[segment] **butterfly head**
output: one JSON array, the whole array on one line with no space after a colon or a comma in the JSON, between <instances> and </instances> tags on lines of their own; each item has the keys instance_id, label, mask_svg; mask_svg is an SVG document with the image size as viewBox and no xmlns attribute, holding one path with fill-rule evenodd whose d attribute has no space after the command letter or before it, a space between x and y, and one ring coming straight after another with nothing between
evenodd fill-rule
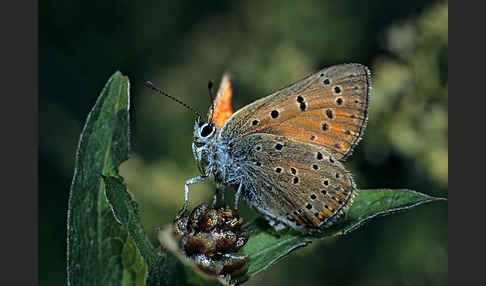
<instances>
[{"instance_id":1,"label":"butterfly head","mask_svg":"<svg viewBox=\"0 0 486 286\"><path fill-rule=\"evenodd\" d=\"M194 130L194 137L192 147L194 157L199 164L199 168L203 174L207 174L206 170L210 162L210 158L211 150L214 144L218 130L217 126L211 121L208 122L200 121L199 118L195 121Z\"/></svg>"},{"instance_id":2,"label":"butterfly head","mask_svg":"<svg viewBox=\"0 0 486 286\"><path fill-rule=\"evenodd\" d=\"M202 148L208 143L213 140L214 140L217 129L216 125L212 122L206 122L202 121L201 123L199 119L198 118L195 122L194 129L194 136L193 145L196 149L201 148Z\"/></svg>"}]
</instances>

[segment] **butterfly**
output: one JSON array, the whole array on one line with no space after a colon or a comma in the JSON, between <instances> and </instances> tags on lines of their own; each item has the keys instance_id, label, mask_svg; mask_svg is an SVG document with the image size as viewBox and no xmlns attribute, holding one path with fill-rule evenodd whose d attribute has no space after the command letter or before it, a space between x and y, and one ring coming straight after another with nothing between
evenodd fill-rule
<instances>
[{"instance_id":1,"label":"butterfly","mask_svg":"<svg viewBox=\"0 0 486 286\"><path fill-rule=\"evenodd\" d=\"M181 213L187 209L189 185L211 178L220 186L224 188L231 186L237 190L235 196L235 210L241 196L255 209L267 219L277 230L286 225L300 231L310 231L324 228L337 219L350 204L357 191L356 185L351 175L341 163L349 156L362 137L367 122L370 87L370 70L361 64L344 64L324 68L309 76L252 103L234 112L231 105L232 91L229 75L223 76L217 95L208 113L207 120L203 121L199 115L195 121L192 148L194 157L199 164L202 175L188 180L185 184L184 203Z\"/></svg>"}]
</instances>

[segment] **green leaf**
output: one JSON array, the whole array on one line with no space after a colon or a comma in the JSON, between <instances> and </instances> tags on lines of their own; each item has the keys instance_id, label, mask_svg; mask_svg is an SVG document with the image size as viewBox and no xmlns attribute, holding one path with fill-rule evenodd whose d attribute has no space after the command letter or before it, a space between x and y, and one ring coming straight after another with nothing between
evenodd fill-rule
<instances>
[{"instance_id":1,"label":"green leaf","mask_svg":"<svg viewBox=\"0 0 486 286\"><path fill-rule=\"evenodd\" d=\"M126 187L121 177L116 177L109 176L103 177L105 185L105 194L110 207L117 222L125 228L133 239L142 256L148 265L153 265L157 259L157 255L156 250L152 243L149 240L142 226L138 211L138 206L136 202L132 200L130 194L126 191Z\"/></svg>"},{"instance_id":2,"label":"green leaf","mask_svg":"<svg viewBox=\"0 0 486 286\"><path fill-rule=\"evenodd\" d=\"M116 221L107 203L105 196L105 185L100 175L117 176L119 164L128 158L129 146L129 82L127 77L123 76L120 72L116 72L108 81L97 100L87 119L80 137L76 158L74 174L70 192L68 212L67 235L67 276L69 285L144 285L147 275L147 266L142 259L132 237Z\"/></svg>"},{"instance_id":3,"label":"green leaf","mask_svg":"<svg viewBox=\"0 0 486 286\"><path fill-rule=\"evenodd\" d=\"M413 208L422 204L444 199L433 197L410 190L397 190L380 189L376 190L363 190L358 192L351 205L339 219L330 227L319 233L303 234L289 229L278 232L274 231L266 222L263 218L258 218L245 226L246 230L250 233L250 238L242 250L243 254L248 255L249 267L247 276L239 280L241 282L259 273L283 258L296 249L304 246L317 239L347 234L363 225L367 222L379 216L386 215L396 212Z\"/></svg>"},{"instance_id":4,"label":"green leaf","mask_svg":"<svg viewBox=\"0 0 486 286\"><path fill-rule=\"evenodd\" d=\"M243 283L251 277L263 271L295 250L308 244L315 240L347 234L357 229L373 219L378 217L413 208L422 204L445 199L432 197L424 194L409 190L400 190L378 189L376 190L363 190L358 192L351 205L337 221L329 227L320 232L304 234L288 228L277 232L268 224L264 218L260 217L244 226L250 237L247 243L242 249L242 253L247 255L249 266L247 275L231 282ZM171 235L171 226L167 226L158 238L176 257L186 265L186 271L192 271L208 279L206 275L199 272L191 262L182 255ZM207 285L214 281L202 280L193 285Z\"/></svg>"},{"instance_id":5,"label":"green leaf","mask_svg":"<svg viewBox=\"0 0 486 286\"><path fill-rule=\"evenodd\" d=\"M118 223L122 225L128 232L133 239L141 255L148 266L149 271L147 285L175 285L180 278L176 276L181 270L177 260L169 254L165 252L159 252L149 240L144 230L140 220L137 203L131 197L127 190L122 178L117 177L108 176L104 178L106 189L106 197L111 208L114 216Z\"/></svg>"}]
</instances>

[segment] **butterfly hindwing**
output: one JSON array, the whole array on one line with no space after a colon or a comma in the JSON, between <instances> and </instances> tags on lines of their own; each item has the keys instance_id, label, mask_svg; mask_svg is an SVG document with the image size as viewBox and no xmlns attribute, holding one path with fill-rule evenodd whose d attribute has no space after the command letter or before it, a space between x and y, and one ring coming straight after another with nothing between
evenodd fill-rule
<instances>
[{"instance_id":1,"label":"butterfly hindwing","mask_svg":"<svg viewBox=\"0 0 486 286\"><path fill-rule=\"evenodd\" d=\"M352 151L359 141L366 126L370 85L370 76L369 71L365 66L358 64L345 64L325 68L314 74L272 94L244 107L232 115L226 122L221 131L222 140L232 140L256 133L270 134L288 137L294 140L324 147L338 160L345 159Z\"/></svg>"},{"instance_id":2,"label":"butterfly hindwing","mask_svg":"<svg viewBox=\"0 0 486 286\"><path fill-rule=\"evenodd\" d=\"M298 228L309 229L319 228L338 216L349 204L356 191L355 186L350 174L346 171L341 163L322 147L306 143L295 141L285 137L268 134L251 134L235 142L233 148L241 159L241 172L245 175L244 186L244 195L250 203L263 214Z\"/></svg>"}]
</instances>

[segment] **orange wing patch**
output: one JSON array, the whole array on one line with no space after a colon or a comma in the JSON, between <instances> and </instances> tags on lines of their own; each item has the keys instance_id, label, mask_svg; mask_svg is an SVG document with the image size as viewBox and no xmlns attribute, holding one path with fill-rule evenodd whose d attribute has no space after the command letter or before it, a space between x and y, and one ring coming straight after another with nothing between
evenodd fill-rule
<instances>
[{"instance_id":1,"label":"orange wing patch","mask_svg":"<svg viewBox=\"0 0 486 286\"><path fill-rule=\"evenodd\" d=\"M217 94L216 98L214 101L214 112L211 108L208 114L208 121L212 120L212 121L218 128L222 128L225 122L230 118L233 113L233 110L231 105L232 93L232 89L230 79L230 75L226 73L223 77L220 84Z\"/></svg>"}]
</instances>

